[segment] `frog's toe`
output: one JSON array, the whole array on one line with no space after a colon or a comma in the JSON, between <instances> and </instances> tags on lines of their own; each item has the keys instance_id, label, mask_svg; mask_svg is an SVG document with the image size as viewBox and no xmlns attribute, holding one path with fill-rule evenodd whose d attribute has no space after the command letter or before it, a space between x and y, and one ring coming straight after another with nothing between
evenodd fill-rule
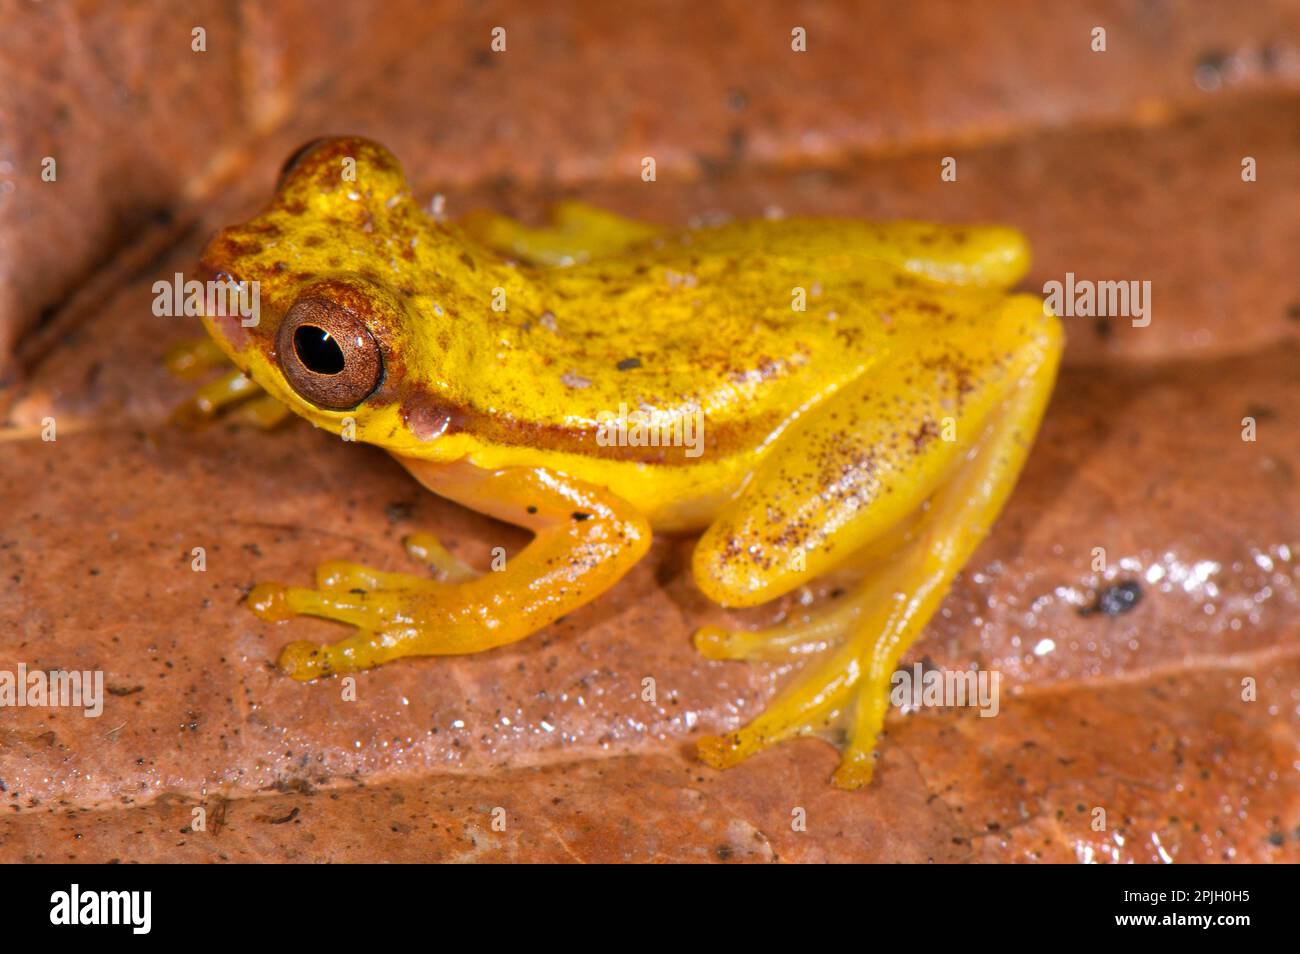
<instances>
[{"instance_id":1,"label":"frog's toe","mask_svg":"<svg viewBox=\"0 0 1300 954\"><path fill-rule=\"evenodd\" d=\"M476 571L445 548L435 535L425 532L413 532L403 539L403 544L408 556L427 566L438 580L446 582L461 582L479 576Z\"/></svg>"},{"instance_id":2,"label":"frog's toe","mask_svg":"<svg viewBox=\"0 0 1300 954\"><path fill-rule=\"evenodd\" d=\"M839 724L841 713L852 700L852 692L860 677L860 669L855 665L856 647L848 645L812 663L758 716L744 727L719 736L706 736L698 742L697 752L703 761L716 768L730 767L773 744L798 736L832 733Z\"/></svg>"},{"instance_id":3,"label":"frog's toe","mask_svg":"<svg viewBox=\"0 0 1300 954\"><path fill-rule=\"evenodd\" d=\"M870 746L845 751L842 755L840 764L832 775L832 783L835 787L845 790L854 790L864 787L870 783L873 777L876 757L874 750L875 737L873 735Z\"/></svg>"},{"instance_id":4,"label":"frog's toe","mask_svg":"<svg viewBox=\"0 0 1300 954\"><path fill-rule=\"evenodd\" d=\"M695 632L693 642L701 654L714 660L794 661L828 649L840 644L858 616L861 608L859 600L850 598L838 603L829 610L819 608L815 613L795 615L778 625L755 631L725 629L717 626L703 626Z\"/></svg>"},{"instance_id":5,"label":"frog's toe","mask_svg":"<svg viewBox=\"0 0 1300 954\"><path fill-rule=\"evenodd\" d=\"M915 621L900 635L897 614L901 595L907 591L909 566L902 560L816 616L800 618L757 633L731 633L725 641L710 633L705 641L748 658L793 660L809 653L818 653L756 719L736 731L702 740L698 752L704 762L719 768L730 766L775 743L800 736L816 735L838 744L842 760L832 780L838 787L852 789L865 785L871 778L876 744L888 702L888 687L897 656L916 633Z\"/></svg>"},{"instance_id":6,"label":"frog's toe","mask_svg":"<svg viewBox=\"0 0 1300 954\"><path fill-rule=\"evenodd\" d=\"M390 653L386 651L393 643L389 636L367 630L360 630L348 638L332 643L316 643L308 641L295 641L285 646L277 662L277 668L284 674L298 681L304 681L371 668L390 657Z\"/></svg>"},{"instance_id":7,"label":"frog's toe","mask_svg":"<svg viewBox=\"0 0 1300 954\"><path fill-rule=\"evenodd\" d=\"M256 427L263 430L272 430L289 418L292 412L287 406L269 395L263 394L251 398L236 405L232 415L238 422Z\"/></svg>"},{"instance_id":8,"label":"frog's toe","mask_svg":"<svg viewBox=\"0 0 1300 954\"><path fill-rule=\"evenodd\" d=\"M883 720L887 684L866 660L871 642L857 635L843 643L839 649L814 662L755 719L738 730L718 736L707 736L699 741L697 749L700 760L718 769L730 767L771 745L794 737L817 735L839 743L842 760L832 779L836 787L854 790L868 783L873 775L875 743Z\"/></svg>"},{"instance_id":9,"label":"frog's toe","mask_svg":"<svg viewBox=\"0 0 1300 954\"><path fill-rule=\"evenodd\" d=\"M231 362L211 337L183 342L169 349L162 360L169 373L182 380L196 380L206 373L218 369L225 369L225 373L200 387L185 401L173 409L171 420L181 426L194 430L229 411L235 420L266 430L274 429L291 414L287 406L264 392L257 384L239 370L232 368Z\"/></svg>"},{"instance_id":10,"label":"frog's toe","mask_svg":"<svg viewBox=\"0 0 1300 954\"><path fill-rule=\"evenodd\" d=\"M288 411L279 402L265 394L259 386L236 368L198 388L191 397L174 408L171 417L173 422L183 427L195 429L218 417L230 409L236 409L239 420L269 429L277 425L288 416Z\"/></svg>"},{"instance_id":11,"label":"frog's toe","mask_svg":"<svg viewBox=\"0 0 1300 954\"><path fill-rule=\"evenodd\" d=\"M342 560L334 560L321 564L316 571L317 589L334 592L348 592L359 594L381 591L401 591L425 588L434 581L404 573L381 571L364 565Z\"/></svg>"},{"instance_id":12,"label":"frog's toe","mask_svg":"<svg viewBox=\"0 0 1300 954\"><path fill-rule=\"evenodd\" d=\"M481 579L455 583L406 574L381 571L339 559L318 566L315 589L264 582L251 590L245 602L261 619L278 622L304 615L354 626L357 632L333 643L293 642L281 651L279 669L299 681L370 668L391 660L414 655L441 655L476 652L516 638L504 621L494 619L490 593Z\"/></svg>"},{"instance_id":13,"label":"frog's toe","mask_svg":"<svg viewBox=\"0 0 1300 954\"><path fill-rule=\"evenodd\" d=\"M334 673L326 645L307 641L296 641L284 646L277 662L277 667L281 673L299 681L307 681Z\"/></svg>"},{"instance_id":14,"label":"frog's toe","mask_svg":"<svg viewBox=\"0 0 1300 954\"><path fill-rule=\"evenodd\" d=\"M255 614L266 620L280 622L301 615L308 615L337 621L363 628L381 625L398 613L400 604L393 594L385 591L373 591L342 585L319 589L313 589L273 583L258 584L251 590L246 601Z\"/></svg>"},{"instance_id":15,"label":"frog's toe","mask_svg":"<svg viewBox=\"0 0 1300 954\"><path fill-rule=\"evenodd\" d=\"M259 584L248 594L247 603L260 618L279 622L302 614L355 626L356 632L338 641L327 643L298 641L289 644L281 652L277 666L283 673L302 681L369 668L408 653L402 649L437 629L429 625L426 604L430 596L436 597L439 583L400 574L384 573L341 560L322 565L318 571L319 590L272 583Z\"/></svg>"},{"instance_id":16,"label":"frog's toe","mask_svg":"<svg viewBox=\"0 0 1300 954\"><path fill-rule=\"evenodd\" d=\"M278 583L262 583L253 587L246 596L245 603L259 618L275 622L286 620L296 615L296 611L291 608L287 598L287 587Z\"/></svg>"},{"instance_id":17,"label":"frog's toe","mask_svg":"<svg viewBox=\"0 0 1300 954\"><path fill-rule=\"evenodd\" d=\"M164 366L172 376L185 380L192 379L208 371L229 367L229 360L212 338L204 337L183 341L169 348L163 358Z\"/></svg>"}]
</instances>

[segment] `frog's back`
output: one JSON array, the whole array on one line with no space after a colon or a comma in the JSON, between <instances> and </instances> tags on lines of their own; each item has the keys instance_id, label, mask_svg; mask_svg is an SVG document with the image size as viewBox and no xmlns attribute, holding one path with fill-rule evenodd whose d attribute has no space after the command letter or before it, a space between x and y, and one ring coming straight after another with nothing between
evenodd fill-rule
<instances>
[{"instance_id":1,"label":"frog's back","mask_svg":"<svg viewBox=\"0 0 1300 954\"><path fill-rule=\"evenodd\" d=\"M528 315L502 314L490 334L500 345L492 372L475 375L475 399L518 422L549 422L544 436L553 446L615 456L671 461L675 455L662 447L602 448L595 439L600 420L639 410L670 431L677 416L703 414L710 455L740 452L761 444L791 417L864 373L902 340L945 322L945 300L992 293L933 282L882 259L883 250L899 255L896 239L870 223L793 220L741 223L658 238L587 264L535 272L537 296Z\"/></svg>"}]
</instances>

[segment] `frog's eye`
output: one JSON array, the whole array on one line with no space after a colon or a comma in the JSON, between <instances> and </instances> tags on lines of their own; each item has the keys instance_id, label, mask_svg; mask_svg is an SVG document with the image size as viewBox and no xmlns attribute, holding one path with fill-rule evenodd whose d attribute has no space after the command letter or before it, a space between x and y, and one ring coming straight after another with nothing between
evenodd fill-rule
<instances>
[{"instance_id":1,"label":"frog's eye","mask_svg":"<svg viewBox=\"0 0 1300 954\"><path fill-rule=\"evenodd\" d=\"M326 142L326 138L322 137L308 141L291 154L282 166L278 178L278 185L282 185L289 176L316 147Z\"/></svg>"},{"instance_id":2,"label":"frog's eye","mask_svg":"<svg viewBox=\"0 0 1300 954\"><path fill-rule=\"evenodd\" d=\"M281 323L277 338L277 350L280 367L288 383L299 396L318 407L334 410L344 410L356 407L376 390L382 377L383 363L379 345L363 321L349 309L329 299L309 297L299 299L290 309Z\"/></svg>"}]
</instances>

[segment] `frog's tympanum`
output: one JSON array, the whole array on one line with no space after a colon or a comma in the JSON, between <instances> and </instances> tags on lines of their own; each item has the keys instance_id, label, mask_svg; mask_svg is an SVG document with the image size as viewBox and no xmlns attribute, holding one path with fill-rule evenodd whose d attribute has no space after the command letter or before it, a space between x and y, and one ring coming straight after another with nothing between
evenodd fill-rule
<instances>
[{"instance_id":1,"label":"frog's tympanum","mask_svg":"<svg viewBox=\"0 0 1300 954\"><path fill-rule=\"evenodd\" d=\"M690 569L701 592L725 607L747 607L777 598L829 572L853 571L856 583L822 608L762 632L700 628L694 643L710 659L807 659L794 681L748 726L699 741L699 756L714 767L730 766L776 741L822 733L844 745L835 783L852 789L869 781L893 672L998 514L1018 477L1052 388L1063 339L1059 323L1035 297L1007 293L1028 267L1026 240L1009 228L799 219L743 222L683 230L659 228L571 202L556 209L550 226L532 229L491 214L452 224L421 210L392 154L371 141L349 137L314 142L291 160L265 213L215 236L203 264L215 277L260 282L260 322L207 316L208 331L237 368L274 399L322 428L383 447L432 492L532 532L532 541L498 570L475 574L423 533L407 543L435 572L425 577L330 561L317 569L315 589L262 583L248 597L254 612L276 621L302 613L346 623L355 631L334 643L290 642L279 658L282 671L299 680L363 669L403 657L473 653L521 640L610 589L647 552L653 532L701 532ZM246 396L251 386L242 376L226 396Z\"/></svg>"}]
</instances>

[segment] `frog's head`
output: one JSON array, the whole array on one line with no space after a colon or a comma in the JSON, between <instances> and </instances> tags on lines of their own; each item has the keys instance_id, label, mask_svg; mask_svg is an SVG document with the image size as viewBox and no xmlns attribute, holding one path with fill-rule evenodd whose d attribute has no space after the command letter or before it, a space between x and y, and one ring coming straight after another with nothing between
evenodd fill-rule
<instances>
[{"instance_id":1,"label":"frog's head","mask_svg":"<svg viewBox=\"0 0 1300 954\"><path fill-rule=\"evenodd\" d=\"M208 244L201 262L210 279L255 288L256 315L205 314L203 320L212 336L240 369L273 396L318 425L339 433L351 424L358 439L389 445L397 431L409 429L406 394L413 382L430 380L450 337L441 327L467 293L448 277L465 273L467 253L450 229L419 210L396 158L380 145L360 137L340 137L310 142L286 162L274 198L264 212L249 222L224 229Z\"/></svg>"}]
</instances>

